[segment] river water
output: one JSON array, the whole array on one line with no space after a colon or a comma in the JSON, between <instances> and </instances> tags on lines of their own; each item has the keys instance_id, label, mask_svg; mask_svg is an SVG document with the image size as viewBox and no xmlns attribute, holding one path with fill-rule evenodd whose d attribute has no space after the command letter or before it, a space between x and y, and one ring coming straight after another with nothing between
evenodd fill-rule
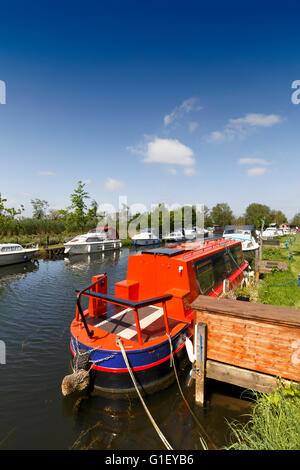
<instances>
[{"instance_id":1,"label":"river water","mask_svg":"<svg viewBox=\"0 0 300 470\"><path fill-rule=\"evenodd\" d=\"M119 252L91 256L79 254L68 259L40 260L38 265L29 263L0 268L0 338L6 345L6 364L0 364L0 449L79 449L86 448L110 450L163 450L164 446L154 429L139 401L127 398L122 400L109 399L96 395L85 394L63 397L61 391L61 381L69 372L69 327L75 313L76 296L74 291L89 284L92 276L104 272L108 273L109 293L113 294L115 282L126 278L128 256L137 250L124 248ZM189 369L180 378L184 393L201 423L217 448L228 444L229 430L226 420L246 420L244 415L250 411L252 404L240 396L241 390L213 382L208 383L206 408L202 409L194 405L194 383L188 387ZM194 450L201 449L199 436L201 432L195 423L180 394L177 383L167 389L147 397L146 402L156 422L175 450Z\"/></svg>"}]
</instances>

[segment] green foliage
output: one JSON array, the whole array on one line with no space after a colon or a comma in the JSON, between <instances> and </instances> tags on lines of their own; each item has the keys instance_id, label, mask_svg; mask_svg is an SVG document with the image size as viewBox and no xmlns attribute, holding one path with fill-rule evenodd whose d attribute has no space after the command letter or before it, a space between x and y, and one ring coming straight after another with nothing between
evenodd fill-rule
<instances>
[{"instance_id":1,"label":"green foliage","mask_svg":"<svg viewBox=\"0 0 300 470\"><path fill-rule=\"evenodd\" d=\"M229 225L233 224L234 220L233 212L232 211L227 203L218 203L217 205L213 207L210 214L214 224L223 227L226 225Z\"/></svg>"},{"instance_id":2,"label":"green foliage","mask_svg":"<svg viewBox=\"0 0 300 470\"><path fill-rule=\"evenodd\" d=\"M4 205L7 201L7 199L2 197L1 192L0 195L0 233L6 230L13 224L17 229L18 225L18 221L14 219L16 216L21 214L24 209L24 205L21 205L19 209L12 208L8 208Z\"/></svg>"},{"instance_id":3,"label":"green foliage","mask_svg":"<svg viewBox=\"0 0 300 470\"><path fill-rule=\"evenodd\" d=\"M66 229L69 231L74 231L78 230L83 231L92 215L93 220L97 218L96 213L98 207L96 201L93 201L91 209L88 210L87 207L86 200L90 198L89 194L85 190L85 184L81 181L79 181L76 188L70 197L71 201L70 211L67 217L66 222Z\"/></svg>"},{"instance_id":4,"label":"green foliage","mask_svg":"<svg viewBox=\"0 0 300 470\"><path fill-rule=\"evenodd\" d=\"M300 213L296 213L294 217L293 218L290 223L292 224L290 225L294 225L300 227Z\"/></svg>"},{"instance_id":5,"label":"green foliage","mask_svg":"<svg viewBox=\"0 0 300 470\"><path fill-rule=\"evenodd\" d=\"M295 243L292 244L292 248L294 260L292 261L289 260L289 249L285 249L285 239L282 239L281 248L263 248L263 260L280 261L284 261L287 265L288 271L271 270L273 273L265 274L258 291L259 301L266 304L287 306L296 308L300 308L300 289L298 283L297 277L300 272L300 238L298 233Z\"/></svg>"},{"instance_id":6,"label":"green foliage","mask_svg":"<svg viewBox=\"0 0 300 470\"><path fill-rule=\"evenodd\" d=\"M47 216L47 210L49 205L47 201L36 198L31 200L31 203L33 207L33 218L40 219L45 219Z\"/></svg>"},{"instance_id":7,"label":"green foliage","mask_svg":"<svg viewBox=\"0 0 300 470\"><path fill-rule=\"evenodd\" d=\"M271 210L269 214L273 224L274 223L280 225L288 222L287 218L283 212L279 210Z\"/></svg>"},{"instance_id":8,"label":"green foliage","mask_svg":"<svg viewBox=\"0 0 300 470\"><path fill-rule=\"evenodd\" d=\"M235 290L235 292L236 296L249 297L250 297L250 291L247 287L243 286L243 287L241 286L239 287Z\"/></svg>"},{"instance_id":9,"label":"green foliage","mask_svg":"<svg viewBox=\"0 0 300 470\"><path fill-rule=\"evenodd\" d=\"M235 422L229 423L229 427L231 432L231 444L225 448L228 450L300 450L300 391L292 382L289 387L280 383L277 389L271 394L257 393L253 392L255 403L252 414L248 417L250 418L246 425Z\"/></svg>"},{"instance_id":10,"label":"green foliage","mask_svg":"<svg viewBox=\"0 0 300 470\"><path fill-rule=\"evenodd\" d=\"M270 209L268 206L257 203L251 203L247 208L245 214L245 223L248 225L253 225L257 228L261 228L262 224L262 220L264 219L264 225L265 227L269 225L272 221L270 214Z\"/></svg>"}]
</instances>

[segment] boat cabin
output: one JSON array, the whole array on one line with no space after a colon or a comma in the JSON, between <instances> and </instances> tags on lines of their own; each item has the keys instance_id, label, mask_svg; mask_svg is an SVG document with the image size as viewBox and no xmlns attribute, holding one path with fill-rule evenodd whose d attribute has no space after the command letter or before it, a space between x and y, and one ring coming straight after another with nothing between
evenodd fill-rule
<instances>
[{"instance_id":1,"label":"boat cabin","mask_svg":"<svg viewBox=\"0 0 300 470\"><path fill-rule=\"evenodd\" d=\"M110 318L121 312L120 307L130 307L137 313L135 320L139 324L138 311L146 305L163 304L164 315L169 318L190 323L193 319L193 312L190 305L199 294L218 296L223 292L223 281L228 278L231 288L237 286L243 278L243 272L248 266L248 262L244 260L240 241L219 239L207 241L185 243L145 250L138 254L129 257L126 279L115 283L115 296L107 296L107 276L103 274L93 277L91 286L79 292L79 300L81 295L90 296L88 309L84 313L78 304L76 319L80 319L79 313L81 309L81 317L83 321L87 320L86 330L89 331L88 325L92 326L104 324L94 317ZM136 325L137 329L140 330L140 325Z\"/></svg>"},{"instance_id":2,"label":"boat cabin","mask_svg":"<svg viewBox=\"0 0 300 470\"><path fill-rule=\"evenodd\" d=\"M229 240L219 240L215 241L184 243L177 245L144 250L140 254L129 257L127 279L115 284L115 296L121 298L134 301L142 300L164 295L172 295L172 299L168 303L168 316L184 319L190 309L190 305L199 294L217 296L223 292L223 279L229 279L232 288L241 281L242 273L248 265L243 256L240 242Z\"/></svg>"}]
</instances>

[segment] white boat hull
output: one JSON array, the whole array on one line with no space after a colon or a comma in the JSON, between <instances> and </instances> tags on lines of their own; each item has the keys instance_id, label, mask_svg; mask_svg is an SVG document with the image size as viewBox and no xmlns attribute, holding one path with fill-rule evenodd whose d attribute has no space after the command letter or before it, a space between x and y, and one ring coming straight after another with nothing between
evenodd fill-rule
<instances>
[{"instance_id":1,"label":"white boat hull","mask_svg":"<svg viewBox=\"0 0 300 470\"><path fill-rule=\"evenodd\" d=\"M245 252L255 251L259 249L259 245L258 243L244 242L242 244L242 251Z\"/></svg>"},{"instance_id":2,"label":"white boat hull","mask_svg":"<svg viewBox=\"0 0 300 470\"><path fill-rule=\"evenodd\" d=\"M36 249L24 249L24 250L16 252L12 252L2 253L0 255L0 266L5 266L15 264L22 263L30 261L35 254L40 250Z\"/></svg>"},{"instance_id":3,"label":"white boat hull","mask_svg":"<svg viewBox=\"0 0 300 470\"><path fill-rule=\"evenodd\" d=\"M185 238L184 237L180 238L179 237L173 238L167 237L169 238L165 238L165 241L170 242L184 242L185 240Z\"/></svg>"},{"instance_id":4,"label":"white boat hull","mask_svg":"<svg viewBox=\"0 0 300 470\"><path fill-rule=\"evenodd\" d=\"M100 253L106 251L119 250L122 246L121 240L106 240L101 242L83 243L73 243L67 242L69 243L64 244L65 249L63 253L71 255L79 254L83 254Z\"/></svg>"}]
</instances>

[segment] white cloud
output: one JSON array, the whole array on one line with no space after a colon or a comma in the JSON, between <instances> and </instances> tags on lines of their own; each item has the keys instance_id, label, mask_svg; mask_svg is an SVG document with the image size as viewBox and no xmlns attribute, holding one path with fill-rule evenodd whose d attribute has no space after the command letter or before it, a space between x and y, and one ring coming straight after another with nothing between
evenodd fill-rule
<instances>
[{"instance_id":1,"label":"white cloud","mask_svg":"<svg viewBox=\"0 0 300 470\"><path fill-rule=\"evenodd\" d=\"M258 127L271 127L279 123L283 120L279 115L273 114L268 115L256 113L249 113L243 117L235 119L229 119L228 123L224 126L223 130L219 131L214 131L210 133L206 140L210 143L214 142L227 141L233 141L236 137L241 138L249 133L250 129L254 129Z\"/></svg>"},{"instance_id":2,"label":"white cloud","mask_svg":"<svg viewBox=\"0 0 300 470\"><path fill-rule=\"evenodd\" d=\"M38 174L38 176L55 176L55 173L51 171L40 171L36 174Z\"/></svg>"},{"instance_id":3,"label":"white cloud","mask_svg":"<svg viewBox=\"0 0 300 470\"><path fill-rule=\"evenodd\" d=\"M245 158L240 158L237 162L241 165L263 165L267 166L272 164L271 163L264 159L247 157Z\"/></svg>"},{"instance_id":4,"label":"white cloud","mask_svg":"<svg viewBox=\"0 0 300 470\"><path fill-rule=\"evenodd\" d=\"M155 137L153 141L147 142L146 149L143 153L144 157L144 162L149 163L157 163L187 166L192 166L195 162L193 150L189 147L183 144L176 139L166 139Z\"/></svg>"},{"instance_id":5,"label":"white cloud","mask_svg":"<svg viewBox=\"0 0 300 470\"><path fill-rule=\"evenodd\" d=\"M120 189L124 186L124 182L112 178L108 178L106 182L105 181L105 186L107 190L111 191L115 191Z\"/></svg>"},{"instance_id":6,"label":"white cloud","mask_svg":"<svg viewBox=\"0 0 300 470\"><path fill-rule=\"evenodd\" d=\"M164 122L165 126L169 125L173 122L183 117L188 113L202 109L202 107L198 105L198 101L196 97L191 97L183 102L172 110L171 113L164 116Z\"/></svg>"},{"instance_id":7,"label":"white cloud","mask_svg":"<svg viewBox=\"0 0 300 470\"><path fill-rule=\"evenodd\" d=\"M254 167L249 169L248 170L248 175L251 176L261 176L265 174L267 170L267 168L263 167Z\"/></svg>"},{"instance_id":8,"label":"white cloud","mask_svg":"<svg viewBox=\"0 0 300 470\"><path fill-rule=\"evenodd\" d=\"M266 127L270 127L282 121L282 119L280 116L273 114L268 115L260 114L247 114L245 117L236 119L230 119L228 124L234 127L238 126L243 125Z\"/></svg>"}]
</instances>

